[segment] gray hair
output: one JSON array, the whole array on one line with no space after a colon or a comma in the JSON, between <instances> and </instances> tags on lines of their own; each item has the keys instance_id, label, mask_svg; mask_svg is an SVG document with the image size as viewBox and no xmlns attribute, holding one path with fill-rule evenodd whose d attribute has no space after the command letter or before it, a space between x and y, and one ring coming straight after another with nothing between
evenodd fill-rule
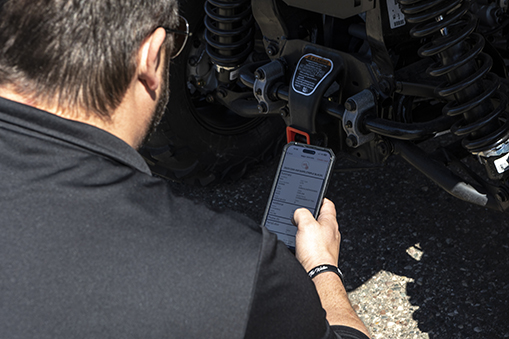
<instances>
[{"instance_id":1,"label":"gray hair","mask_svg":"<svg viewBox=\"0 0 509 339\"><path fill-rule=\"evenodd\" d=\"M35 103L50 104L74 113L84 110L95 114L104 119L108 119L110 114L121 102L135 74L137 52L145 38L151 34L158 26L173 27L177 21L177 0L7 0L0 2L0 85L10 85L19 93L30 98ZM168 51L173 42L170 38L165 47Z\"/></svg>"}]
</instances>

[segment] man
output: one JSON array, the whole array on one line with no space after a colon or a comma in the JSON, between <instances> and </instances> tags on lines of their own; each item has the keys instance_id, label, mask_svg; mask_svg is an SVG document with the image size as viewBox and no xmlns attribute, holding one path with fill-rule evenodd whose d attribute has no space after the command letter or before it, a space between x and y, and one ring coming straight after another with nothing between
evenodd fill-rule
<instances>
[{"instance_id":1,"label":"man","mask_svg":"<svg viewBox=\"0 0 509 339\"><path fill-rule=\"evenodd\" d=\"M296 260L274 236L239 215L218 214L184 199L174 197L164 181L151 176L147 166L135 150L143 141L162 113L166 102L168 70L166 66L177 49L179 19L175 2L167 0L7 0L0 3L0 233L0 338L366 338L368 332L349 304L340 276L332 271L313 270L316 275L312 280L305 273L316 267L337 266L340 238L333 203L325 201L317 222L307 210L298 210L293 217L298 228Z\"/></svg>"}]
</instances>

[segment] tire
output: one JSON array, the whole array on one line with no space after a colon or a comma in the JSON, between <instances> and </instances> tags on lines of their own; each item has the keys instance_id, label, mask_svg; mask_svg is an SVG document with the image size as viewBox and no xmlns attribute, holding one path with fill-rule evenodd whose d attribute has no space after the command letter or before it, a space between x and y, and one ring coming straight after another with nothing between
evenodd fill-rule
<instances>
[{"instance_id":1,"label":"tire","mask_svg":"<svg viewBox=\"0 0 509 339\"><path fill-rule=\"evenodd\" d=\"M207 102L205 91L193 90L188 83L189 75L191 71L189 59L203 49L205 42L201 37L204 29L203 20L205 14L203 8L204 0L192 0L180 3L180 11L189 22L192 35L184 50L170 65L170 97L165 115L145 146L140 150L154 174L182 182L203 185L208 185L227 179L239 179L251 165L268 159L279 152L284 135L284 122L280 117L249 118L241 117L222 105L211 103L210 96ZM211 63L201 57L200 68L211 67Z\"/></svg>"}]
</instances>

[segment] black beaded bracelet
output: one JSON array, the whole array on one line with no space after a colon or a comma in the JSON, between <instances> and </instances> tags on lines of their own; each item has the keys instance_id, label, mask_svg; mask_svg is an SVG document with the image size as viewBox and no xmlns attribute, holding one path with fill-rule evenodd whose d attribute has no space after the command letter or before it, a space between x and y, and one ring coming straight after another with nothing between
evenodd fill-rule
<instances>
[{"instance_id":1,"label":"black beaded bracelet","mask_svg":"<svg viewBox=\"0 0 509 339\"><path fill-rule=\"evenodd\" d=\"M312 279L321 273L326 272L333 272L339 276L343 284L344 280L343 275L339 268L335 266L329 265L323 264L325 265L321 265L317 266L308 272L308 276Z\"/></svg>"}]
</instances>

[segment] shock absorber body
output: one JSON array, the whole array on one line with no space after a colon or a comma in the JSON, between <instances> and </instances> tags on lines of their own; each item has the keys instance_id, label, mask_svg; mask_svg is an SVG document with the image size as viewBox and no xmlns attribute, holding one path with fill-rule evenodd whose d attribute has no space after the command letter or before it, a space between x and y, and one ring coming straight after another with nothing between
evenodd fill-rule
<instances>
[{"instance_id":1,"label":"shock absorber body","mask_svg":"<svg viewBox=\"0 0 509 339\"><path fill-rule=\"evenodd\" d=\"M228 83L236 80L237 69L246 59L253 49L254 21L249 0L207 0L205 3L205 11L206 15L204 21L206 28L205 35L205 39L207 43L207 53L214 64L217 72L218 80L223 83Z\"/></svg>"},{"instance_id":2,"label":"shock absorber body","mask_svg":"<svg viewBox=\"0 0 509 339\"><path fill-rule=\"evenodd\" d=\"M501 179L509 168L509 125L507 119L500 119L506 116L507 97L499 90L500 82L498 76L489 72L493 63L491 57L482 52L485 42L483 36L474 32L477 23L474 15L469 12L470 2L461 0L399 0L407 22L416 24L409 33L415 38L432 38L430 42L421 47L418 52L421 57L434 57L439 60L428 68L428 74L437 77L444 76L447 80L436 89L437 93L449 102L444 108L444 114L463 117L450 129L454 134L461 137L463 146L472 154L477 156L485 165L490 178Z\"/></svg>"}]
</instances>

